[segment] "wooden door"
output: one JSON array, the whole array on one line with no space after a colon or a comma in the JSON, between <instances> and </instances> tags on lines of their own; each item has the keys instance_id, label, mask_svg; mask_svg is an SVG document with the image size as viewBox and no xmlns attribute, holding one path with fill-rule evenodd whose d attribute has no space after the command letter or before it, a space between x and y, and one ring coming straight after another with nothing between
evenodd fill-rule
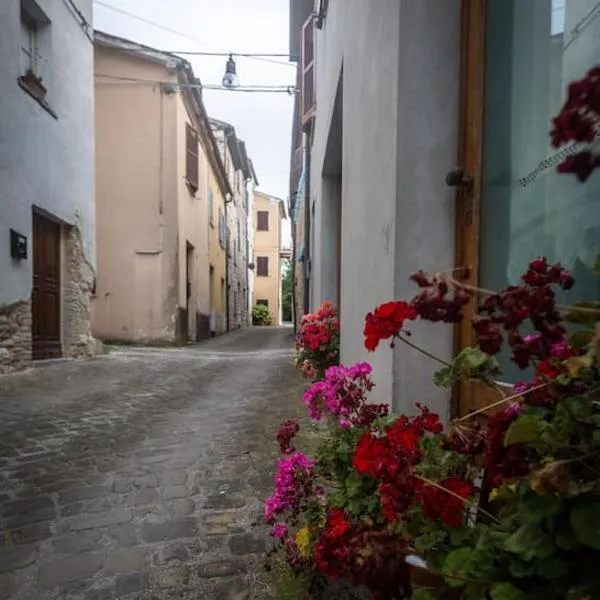
<instances>
[{"instance_id":1,"label":"wooden door","mask_svg":"<svg viewBox=\"0 0 600 600\"><path fill-rule=\"evenodd\" d=\"M37 214L33 214L33 280L32 303L32 356L33 360L56 358L62 356L61 343L61 325L60 262L60 225Z\"/></svg>"},{"instance_id":2,"label":"wooden door","mask_svg":"<svg viewBox=\"0 0 600 600\"><path fill-rule=\"evenodd\" d=\"M600 53L600 21L588 19L597 3L593 0L536 0L530 3L519 0L463 0L461 98L459 164L465 176L457 178L457 269L468 264L471 272L467 283L484 289L497 290L519 284L529 262L541 255L573 272L577 283L571 292L557 292L559 302L569 303L600 298L600 281L593 274L593 260L600 252L600 177L592 176L585 184L555 171L562 151L552 147L549 134L552 118L560 111L568 85L597 64ZM531 373L520 371L504 352L497 357L503 372L498 390L466 383L461 386L454 405L455 412L463 414L496 401L517 381L530 379ZM466 320L457 328L456 350L475 344L471 321L478 303L475 298L468 308Z\"/></svg>"}]
</instances>

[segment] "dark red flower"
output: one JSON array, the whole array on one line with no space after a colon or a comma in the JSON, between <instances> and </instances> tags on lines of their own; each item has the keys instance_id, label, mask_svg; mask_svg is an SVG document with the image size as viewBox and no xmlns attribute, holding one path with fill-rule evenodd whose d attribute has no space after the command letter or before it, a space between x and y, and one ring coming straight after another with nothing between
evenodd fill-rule
<instances>
[{"instance_id":1,"label":"dark red flower","mask_svg":"<svg viewBox=\"0 0 600 600\"><path fill-rule=\"evenodd\" d=\"M366 350L372 351L376 348L381 340L390 338L398 334L402 330L405 320L414 320L417 316L417 312L405 302L399 301L384 303L378 307L373 312L366 314L364 333Z\"/></svg>"},{"instance_id":2,"label":"dark red flower","mask_svg":"<svg viewBox=\"0 0 600 600\"><path fill-rule=\"evenodd\" d=\"M467 499L473 494L474 490L472 483L458 476L452 476L440 482L440 487L425 484L420 494L426 516L432 519L438 519L452 527L458 527L464 522L464 515L465 503L462 499Z\"/></svg>"},{"instance_id":3,"label":"dark red flower","mask_svg":"<svg viewBox=\"0 0 600 600\"><path fill-rule=\"evenodd\" d=\"M281 452L284 454L292 454L295 450L292 444L293 439L299 430L298 417L293 419L289 419L283 422L280 426L277 435L277 440L279 444Z\"/></svg>"},{"instance_id":4,"label":"dark red flower","mask_svg":"<svg viewBox=\"0 0 600 600\"><path fill-rule=\"evenodd\" d=\"M487 430L487 438L488 442L484 460L486 475L492 487L498 487L504 480L526 475L529 471L526 452L522 444L505 445L505 438L507 430L514 420L518 418L520 411L511 405L502 411L488 417Z\"/></svg>"}]
</instances>

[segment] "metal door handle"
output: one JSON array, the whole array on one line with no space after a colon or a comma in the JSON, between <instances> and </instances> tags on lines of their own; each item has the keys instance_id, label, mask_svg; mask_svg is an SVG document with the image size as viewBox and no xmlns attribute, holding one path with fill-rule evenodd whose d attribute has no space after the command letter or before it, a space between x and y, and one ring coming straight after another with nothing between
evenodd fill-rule
<instances>
[{"instance_id":1,"label":"metal door handle","mask_svg":"<svg viewBox=\"0 0 600 600\"><path fill-rule=\"evenodd\" d=\"M445 182L447 186L452 187L468 187L472 184L473 178L469 175L465 173L461 168L457 168L448 172L445 178Z\"/></svg>"}]
</instances>

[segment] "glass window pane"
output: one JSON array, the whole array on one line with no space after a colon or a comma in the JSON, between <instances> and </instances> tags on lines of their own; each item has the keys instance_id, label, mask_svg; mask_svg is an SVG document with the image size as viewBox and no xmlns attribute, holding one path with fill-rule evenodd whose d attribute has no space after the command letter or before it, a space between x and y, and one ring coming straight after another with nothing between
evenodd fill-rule
<instances>
[{"instance_id":1,"label":"glass window pane","mask_svg":"<svg viewBox=\"0 0 600 600\"><path fill-rule=\"evenodd\" d=\"M600 279L591 272L595 259L600 253L600 172L596 171L584 184L571 175L561 175L555 172L556 161L547 160L558 152L550 144L549 132L551 119L560 111L567 85L573 80L582 78L590 67L600 64L600 3L596 0L489 0L487 21L485 102L480 275L482 288L497 289L516 284L532 259L542 254L552 262L559 262L573 272L577 282L572 291L558 295L561 302L600 298ZM508 360L508 353L500 359L508 381L516 381L524 376Z\"/></svg>"}]
</instances>

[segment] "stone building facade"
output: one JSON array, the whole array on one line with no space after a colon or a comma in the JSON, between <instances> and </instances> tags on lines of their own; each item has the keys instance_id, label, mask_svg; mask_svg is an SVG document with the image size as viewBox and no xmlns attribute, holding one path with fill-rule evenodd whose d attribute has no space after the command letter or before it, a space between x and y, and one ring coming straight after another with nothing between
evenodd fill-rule
<instances>
[{"instance_id":1,"label":"stone building facade","mask_svg":"<svg viewBox=\"0 0 600 600\"><path fill-rule=\"evenodd\" d=\"M47 0L11 0L0 3L0 185L0 352L0 374L28 367L34 359L89 356L98 349L90 331L91 302L95 277L94 200L93 44L92 39L92 0L77 0L72 4Z\"/></svg>"},{"instance_id":2,"label":"stone building facade","mask_svg":"<svg viewBox=\"0 0 600 600\"><path fill-rule=\"evenodd\" d=\"M248 276L249 250L248 212L249 208L248 185L256 185L256 177L251 161L248 156L244 141L237 137L235 129L232 125L215 119L211 119L212 128L232 191L232 195L226 203L227 235L227 304L228 330L249 326L248 296L249 292Z\"/></svg>"}]
</instances>

